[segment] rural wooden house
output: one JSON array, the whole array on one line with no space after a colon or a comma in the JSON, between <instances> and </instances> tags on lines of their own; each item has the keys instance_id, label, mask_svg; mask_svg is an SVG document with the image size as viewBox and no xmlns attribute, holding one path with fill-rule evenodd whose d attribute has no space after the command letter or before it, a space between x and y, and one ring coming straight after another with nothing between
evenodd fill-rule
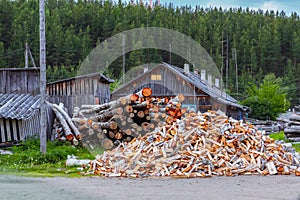
<instances>
[{"instance_id":1,"label":"rural wooden house","mask_svg":"<svg viewBox=\"0 0 300 200\"><path fill-rule=\"evenodd\" d=\"M123 85L112 93L112 99L116 99L123 96L136 92L145 87L149 87L154 91L152 96L159 97L174 97L178 94L182 93L185 97L185 100L182 105L184 107L188 107L197 111L204 112L208 110L221 110L228 115L238 119L242 119L242 115L246 110L248 108L238 104L237 100L224 92L221 91L219 87L219 80L216 80L214 86L212 83L212 78L210 75L206 75L203 69L200 75L196 72L190 72L189 67L186 65L184 69L165 63L157 65L151 69L145 71Z\"/></svg>"},{"instance_id":2,"label":"rural wooden house","mask_svg":"<svg viewBox=\"0 0 300 200\"><path fill-rule=\"evenodd\" d=\"M7 142L11 142L23 140L30 136L38 136L40 129L39 118L40 120L40 99L39 95L40 91L39 82L39 68L5 68L0 70L0 143ZM53 118L51 109L48 106L47 113L48 118L47 123L47 132L49 133L52 128L51 118Z\"/></svg>"},{"instance_id":3,"label":"rural wooden house","mask_svg":"<svg viewBox=\"0 0 300 200\"><path fill-rule=\"evenodd\" d=\"M84 75L66 79L53 82L47 84L47 93L49 102L58 104L62 102L67 109L69 115L71 115L73 111L74 107L79 107L84 104L99 104L106 103L110 101L110 90L109 85L115 81L110 79L99 73L94 73L92 74Z\"/></svg>"}]
</instances>

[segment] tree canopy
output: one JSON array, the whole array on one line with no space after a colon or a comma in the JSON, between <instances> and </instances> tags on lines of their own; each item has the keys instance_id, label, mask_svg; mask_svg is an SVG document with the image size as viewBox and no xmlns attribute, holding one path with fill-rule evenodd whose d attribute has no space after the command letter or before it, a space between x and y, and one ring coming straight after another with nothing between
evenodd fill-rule
<instances>
[{"instance_id":1,"label":"tree canopy","mask_svg":"<svg viewBox=\"0 0 300 200\"><path fill-rule=\"evenodd\" d=\"M272 73L265 76L261 84L257 87L255 84L251 84L246 88L247 98L241 103L252 108L252 112L250 113L250 117L264 120L268 119L275 120L279 113L283 113L290 107L290 103L287 98L287 94L285 90L282 86L282 79L277 77Z\"/></svg>"}]
</instances>

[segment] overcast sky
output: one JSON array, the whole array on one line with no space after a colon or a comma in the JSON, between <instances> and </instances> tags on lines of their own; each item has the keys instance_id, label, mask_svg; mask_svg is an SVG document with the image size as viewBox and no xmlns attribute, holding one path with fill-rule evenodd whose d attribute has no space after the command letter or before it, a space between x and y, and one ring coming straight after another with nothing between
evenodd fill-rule
<instances>
[{"instance_id":1,"label":"overcast sky","mask_svg":"<svg viewBox=\"0 0 300 200\"><path fill-rule=\"evenodd\" d=\"M240 7L244 8L248 7L252 9L261 9L265 11L268 10L274 10L285 11L288 16L290 16L291 12L297 12L298 16L300 13L300 1L298 0L273 0L269 1L261 0L160 0L161 4L165 5L164 4L172 2L175 6L188 5L190 5L194 7L195 5L199 5L205 8L208 7L221 7L225 9L227 8L234 7Z\"/></svg>"}]
</instances>

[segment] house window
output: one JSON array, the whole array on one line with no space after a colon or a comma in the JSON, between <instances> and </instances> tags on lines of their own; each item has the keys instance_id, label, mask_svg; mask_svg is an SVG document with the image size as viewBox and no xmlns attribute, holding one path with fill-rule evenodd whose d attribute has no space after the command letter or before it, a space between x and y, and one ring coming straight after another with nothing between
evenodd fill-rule
<instances>
[{"instance_id":1,"label":"house window","mask_svg":"<svg viewBox=\"0 0 300 200\"><path fill-rule=\"evenodd\" d=\"M151 80L161 80L161 78L162 80L161 75L151 75Z\"/></svg>"}]
</instances>

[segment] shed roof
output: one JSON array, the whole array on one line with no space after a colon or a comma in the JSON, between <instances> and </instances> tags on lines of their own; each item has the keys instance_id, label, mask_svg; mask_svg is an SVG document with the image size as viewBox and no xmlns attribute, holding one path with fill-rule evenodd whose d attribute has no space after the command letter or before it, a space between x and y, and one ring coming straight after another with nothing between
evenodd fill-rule
<instances>
[{"instance_id":1,"label":"shed roof","mask_svg":"<svg viewBox=\"0 0 300 200\"><path fill-rule=\"evenodd\" d=\"M40 104L40 96L33 96L29 94L0 94L0 118L7 118L20 120L23 119L27 119L34 115L39 110Z\"/></svg>"},{"instance_id":2,"label":"shed roof","mask_svg":"<svg viewBox=\"0 0 300 200\"><path fill-rule=\"evenodd\" d=\"M95 77L99 77L99 80L103 82L111 83L115 82L114 80L109 78L102 74L98 73L90 73L92 74L83 75L69 78L56 81L48 83L46 84L51 84L64 82L73 80L78 79L86 78Z\"/></svg>"},{"instance_id":3,"label":"shed roof","mask_svg":"<svg viewBox=\"0 0 300 200\"><path fill-rule=\"evenodd\" d=\"M221 90L221 89L214 86L211 86L201 79L200 75L199 75L192 73L186 74L184 73L184 69L174 66L171 65L167 63L163 63L163 65L167 67L174 72L179 75L184 79L189 82L193 85L217 100L218 101L227 105L240 108L241 109L248 110L249 108L245 106L239 104L237 100L225 92Z\"/></svg>"},{"instance_id":4,"label":"shed roof","mask_svg":"<svg viewBox=\"0 0 300 200\"><path fill-rule=\"evenodd\" d=\"M222 90L214 86L211 86L204 81L203 81L199 75L192 73L186 74L184 73L184 69L174 66L171 65L167 63L163 63L163 65L167 67L175 73L180 76L185 80L209 95L222 103L243 109L247 109L247 107L240 105L237 100L225 92L222 92Z\"/></svg>"}]
</instances>

